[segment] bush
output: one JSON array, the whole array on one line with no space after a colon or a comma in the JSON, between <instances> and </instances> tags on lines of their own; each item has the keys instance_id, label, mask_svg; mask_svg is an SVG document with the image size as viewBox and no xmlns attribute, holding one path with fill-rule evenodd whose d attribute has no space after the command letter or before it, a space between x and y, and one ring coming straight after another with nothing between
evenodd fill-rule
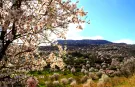
<instances>
[{"instance_id":1,"label":"bush","mask_svg":"<svg viewBox=\"0 0 135 87\"><path fill-rule=\"evenodd\" d=\"M131 58L124 61L120 69L122 76L123 74L126 78L127 77L134 74L135 72L135 58L133 57L131 57Z\"/></svg>"},{"instance_id":2,"label":"bush","mask_svg":"<svg viewBox=\"0 0 135 87\"><path fill-rule=\"evenodd\" d=\"M60 76L58 73L54 73L53 76L55 80L58 80Z\"/></svg>"},{"instance_id":3,"label":"bush","mask_svg":"<svg viewBox=\"0 0 135 87\"><path fill-rule=\"evenodd\" d=\"M61 82L63 85L67 85L68 83L68 79L67 78L63 78L62 77Z\"/></svg>"},{"instance_id":4,"label":"bush","mask_svg":"<svg viewBox=\"0 0 135 87\"><path fill-rule=\"evenodd\" d=\"M60 85L59 81L53 81L53 85L55 86L59 86Z\"/></svg>"},{"instance_id":5,"label":"bush","mask_svg":"<svg viewBox=\"0 0 135 87\"><path fill-rule=\"evenodd\" d=\"M81 80L82 83L86 82L89 77L86 75L82 77Z\"/></svg>"},{"instance_id":6,"label":"bush","mask_svg":"<svg viewBox=\"0 0 135 87\"><path fill-rule=\"evenodd\" d=\"M76 80L73 80L70 84L71 87L75 87L77 84Z\"/></svg>"}]
</instances>

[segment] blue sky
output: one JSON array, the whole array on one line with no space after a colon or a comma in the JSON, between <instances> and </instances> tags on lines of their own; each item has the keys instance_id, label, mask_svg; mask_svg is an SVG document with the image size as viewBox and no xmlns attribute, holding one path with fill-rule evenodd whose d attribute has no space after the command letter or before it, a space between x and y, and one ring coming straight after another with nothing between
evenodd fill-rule
<instances>
[{"instance_id":1,"label":"blue sky","mask_svg":"<svg viewBox=\"0 0 135 87\"><path fill-rule=\"evenodd\" d=\"M135 43L135 0L80 0L79 5L79 7L83 6L85 11L89 12L88 13L88 20L89 18L91 23L90 25L86 24L84 27L84 30L80 32L76 32L79 34L77 34L78 36L87 37L97 37L97 36L103 39L116 42L121 42L132 43L130 44Z\"/></svg>"}]
</instances>

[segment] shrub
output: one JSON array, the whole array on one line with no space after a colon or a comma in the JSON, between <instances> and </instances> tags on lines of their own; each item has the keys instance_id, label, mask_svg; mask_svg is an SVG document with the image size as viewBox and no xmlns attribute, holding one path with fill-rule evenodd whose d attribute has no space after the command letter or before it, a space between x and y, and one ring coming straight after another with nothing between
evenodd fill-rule
<instances>
[{"instance_id":1,"label":"shrub","mask_svg":"<svg viewBox=\"0 0 135 87\"><path fill-rule=\"evenodd\" d=\"M116 76L121 76L121 73L119 69L113 73L115 77Z\"/></svg>"},{"instance_id":2,"label":"shrub","mask_svg":"<svg viewBox=\"0 0 135 87\"><path fill-rule=\"evenodd\" d=\"M86 83L82 85L84 86L82 87L95 87L95 84L93 80L92 79L88 79Z\"/></svg>"},{"instance_id":3,"label":"shrub","mask_svg":"<svg viewBox=\"0 0 135 87\"><path fill-rule=\"evenodd\" d=\"M50 81L46 81L45 84L47 87L52 87L53 85Z\"/></svg>"},{"instance_id":4,"label":"shrub","mask_svg":"<svg viewBox=\"0 0 135 87\"><path fill-rule=\"evenodd\" d=\"M89 72L89 77L93 80L97 80L99 78L95 73L91 72Z\"/></svg>"},{"instance_id":5,"label":"shrub","mask_svg":"<svg viewBox=\"0 0 135 87\"><path fill-rule=\"evenodd\" d=\"M95 70L92 66L89 70L90 72L94 72Z\"/></svg>"},{"instance_id":6,"label":"shrub","mask_svg":"<svg viewBox=\"0 0 135 87\"><path fill-rule=\"evenodd\" d=\"M81 71L81 73L84 73L86 69L82 68Z\"/></svg>"},{"instance_id":7,"label":"shrub","mask_svg":"<svg viewBox=\"0 0 135 87\"><path fill-rule=\"evenodd\" d=\"M38 85L38 81L36 77L29 77L26 81L28 87L36 87Z\"/></svg>"},{"instance_id":8,"label":"shrub","mask_svg":"<svg viewBox=\"0 0 135 87\"><path fill-rule=\"evenodd\" d=\"M82 77L81 80L82 83L86 82L89 77L86 75Z\"/></svg>"},{"instance_id":9,"label":"shrub","mask_svg":"<svg viewBox=\"0 0 135 87\"><path fill-rule=\"evenodd\" d=\"M69 65L67 65L67 69L70 70L71 68L71 66Z\"/></svg>"},{"instance_id":10,"label":"shrub","mask_svg":"<svg viewBox=\"0 0 135 87\"><path fill-rule=\"evenodd\" d=\"M86 64L86 67L89 68L90 68L90 64Z\"/></svg>"},{"instance_id":11,"label":"shrub","mask_svg":"<svg viewBox=\"0 0 135 87\"><path fill-rule=\"evenodd\" d=\"M61 82L63 85L67 85L68 83L68 79L67 78L63 78L62 77Z\"/></svg>"},{"instance_id":12,"label":"shrub","mask_svg":"<svg viewBox=\"0 0 135 87\"><path fill-rule=\"evenodd\" d=\"M71 82L75 80L73 79L75 78L72 77L68 78L68 82L71 83Z\"/></svg>"},{"instance_id":13,"label":"shrub","mask_svg":"<svg viewBox=\"0 0 135 87\"><path fill-rule=\"evenodd\" d=\"M135 58L133 57L131 57L131 58L124 61L123 64L120 69L121 73L122 74L127 77L134 74L135 72Z\"/></svg>"},{"instance_id":14,"label":"shrub","mask_svg":"<svg viewBox=\"0 0 135 87\"><path fill-rule=\"evenodd\" d=\"M76 71L75 67L72 67L71 69L71 73L73 73L73 75Z\"/></svg>"},{"instance_id":15,"label":"shrub","mask_svg":"<svg viewBox=\"0 0 135 87\"><path fill-rule=\"evenodd\" d=\"M55 86L59 86L60 85L59 81L53 81L53 85Z\"/></svg>"},{"instance_id":16,"label":"shrub","mask_svg":"<svg viewBox=\"0 0 135 87\"><path fill-rule=\"evenodd\" d=\"M49 76L49 79L52 81L54 81L54 75L50 75L52 76Z\"/></svg>"},{"instance_id":17,"label":"shrub","mask_svg":"<svg viewBox=\"0 0 135 87\"><path fill-rule=\"evenodd\" d=\"M100 71L95 73L97 74L96 75L100 78L101 78L102 74L102 72Z\"/></svg>"},{"instance_id":18,"label":"shrub","mask_svg":"<svg viewBox=\"0 0 135 87\"><path fill-rule=\"evenodd\" d=\"M112 81L111 80L109 76L105 74L102 74L102 76L100 80L101 80L105 83Z\"/></svg>"},{"instance_id":19,"label":"shrub","mask_svg":"<svg viewBox=\"0 0 135 87\"><path fill-rule=\"evenodd\" d=\"M71 87L75 87L77 84L76 80L73 80L70 84Z\"/></svg>"},{"instance_id":20,"label":"shrub","mask_svg":"<svg viewBox=\"0 0 135 87\"><path fill-rule=\"evenodd\" d=\"M54 73L53 76L55 80L58 80L60 76L58 73Z\"/></svg>"}]
</instances>

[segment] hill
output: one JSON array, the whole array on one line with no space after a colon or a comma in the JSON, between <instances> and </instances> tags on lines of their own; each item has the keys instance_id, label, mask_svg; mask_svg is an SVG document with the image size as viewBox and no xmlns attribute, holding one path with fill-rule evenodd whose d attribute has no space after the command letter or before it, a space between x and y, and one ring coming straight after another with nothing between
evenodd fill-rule
<instances>
[{"instance_id":1,"label":"hill","mask_svg":"<svg viewBox=\"0 0 135 87\"><path fill-rule=\"evenodd\" d=\"M57 43L61 45L74 46L80 46L93 45L93 44L96 45L107 44L111 44L112 42L105 40L90 40L85 39L81 40L60 40L56 41L59 42Z\"/></svg>"}]
</instances>

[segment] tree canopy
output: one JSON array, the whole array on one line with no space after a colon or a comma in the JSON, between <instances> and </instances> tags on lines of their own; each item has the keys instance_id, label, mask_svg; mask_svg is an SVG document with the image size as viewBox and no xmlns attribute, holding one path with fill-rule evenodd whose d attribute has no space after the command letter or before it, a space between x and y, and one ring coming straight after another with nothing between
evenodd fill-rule
<instances>
[{"instance_id":1,"label":"tree canopy","mask_svg":"<svg viewBox=\"0 0 135 87\"><path fill-rule=\"evenodd\" d=\"M6 52L11 49L11 47L14 45L11 43L21 41L23 46L25 46L26 47L22 47L23 51L20 51L11 55L12 56L16 56L25 52L27 52L34 51L36 46L43 42L47 42L50 40L47 38L51 37L48 35L51 33L53 33L59 37L65 38L64 35L65 34L67 30L68 24L72 23L76 23L78 24L77 28L83 29L82 28L80 24L85 22L85 20L82 20L81 17L86 15L86 12L83 11L83 8L79 9L78 7L77 9L77 3L79 2L73 3L69 0L65 1L66 0L0 0L0 20L1 34L0 38L2 43L2 48L0 54L0 60L2 60L4 55L9 54L9 51L7 54Z\"/></svg>"},{"instance_id":2,"label":"tree canopy","mask_svg":"<svg viewBox=\"0 0 135 87\"><path fill-rule=\"evenodd\" d=\"M28 67L32 66L33 63L35 67L37 65L43 66L47 63L44 61L44 57L39 57L38 52L38 48L39 44L44 43L49 43L52 41L48 38L50 38L52 34L54 34L59 38L64 38L65 40L65 35L68 30L68 25L72 23L77 24L76 28L82 29L81 24L86 22L84 19L85 15L86 17L87 12L84 12L83 8L79 8L77 7L78 1L74 3L73 3L69 0L0 0L0 27L1 31L0 38L1 43L0 54L0 69L2 69L13 65L17 69L20 67ZM30 65L28 66L25 65Z\"/></svg>"}]
</instances>

